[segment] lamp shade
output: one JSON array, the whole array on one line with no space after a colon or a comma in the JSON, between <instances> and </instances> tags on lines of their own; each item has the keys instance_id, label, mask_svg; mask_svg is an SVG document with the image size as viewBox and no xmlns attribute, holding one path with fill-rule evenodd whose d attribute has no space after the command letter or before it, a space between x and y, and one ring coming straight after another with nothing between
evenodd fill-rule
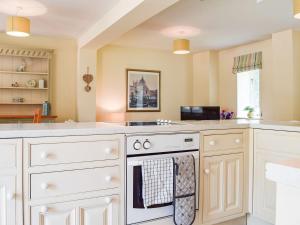
<instances>
[{"instance_id":1,"label":"lamp shade","mask_svg":"<svg viewBox=\"0 0 300 225\"><path fill-rule=\"evenodd\" d=\"M300 0L296 0L292 1L294 2L294 16L296 19L300 19Z\"/></svg>"},{"instance_id":2,"label":"lamp shade","mask_svg":"<svg viewBox=\"0 0 300 225\"><path fill-rule=\"evenodd\" d=\"M20 37L28 37L30 34L30 21L28 18L16 16L9 16L7 19L7 24L6 33L11 36Z\"/></svg>"},{"instance_id":3,"label":"lamp shade","mask_svg":"<svg viewBox=\"0 0 300 225\"><path fill-rule=\"evenodd\" d=\"M173 46L173 53L176 54L186 54L190 53L190 41L186 39L176 39L175 41L174 39Z\"/></svg>"}]
</instances>

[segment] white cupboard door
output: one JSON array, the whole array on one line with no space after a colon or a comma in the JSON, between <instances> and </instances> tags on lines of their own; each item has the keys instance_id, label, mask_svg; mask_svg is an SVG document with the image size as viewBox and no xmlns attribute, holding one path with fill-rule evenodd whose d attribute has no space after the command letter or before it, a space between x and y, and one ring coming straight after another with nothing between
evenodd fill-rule
<instances>
[{"instance_id":1,"label":"white cupboard door","mask_svg":"<svg viewBox=\"0 0 300 225\"><path fill-rule=\"evenodd\" d=\"M223 187L224 181L224 161L222 157L218 156L214 157L205 157L204 162L204 185L203 196L204 200L203 205L204 203L203 210L203 221L206 222L223 217L224 211L224 191Z\"/></svg>"},{"instance_id":2,"label":"white cupboard door","mask_svg":"<svg viewBox=\"0 0 300 225\"><path fill-rule=\"evenodd\" d=\"M0 176L0 225L16 225L16 177L14 176Z\"/></svg>"},{"instance_id":3,"label":"white cupboard door","mask_svg":"<svg viewBox=\"0 0 300 225\"><path fill-rule=\"evenodd\" d=\"M275 224L276 210L276 183L266 178L265 173L266 164L270 162L276 163L281 161L293 159L291 158L293 157L273 152L257 151L254 157L254 189L253 210L254 216L255 216L270 223Z\"/></svg>"},{"instance_id":4,"label":"white cupboard door","mask_svg":"<svg viewBox=\"0 0 300 225\"><path fill-rule=\"evenodd\" d=\"M243 212L243 199L244 189L243 191L244 185L244 177L243 175L244 171L243 158L243 154L231 154L233 155L228 155L224 156L225 176L225 181L224 185L225 191L224 197L225 197L224 201L224 205L225 215L226 216L237 214Z\"/></svg>"},{"instance_id":5,"label":"white cupboard door","mask_svg":"<svg viewBox=\"0 0 300 225\"><path fill-rule=\"evenodd\" d=\"M32 216L31 217L31 225L76 225L76 207L71 203L59 203L57 204L40 206L36 206L31 209Z\"/></svg>"},{"instance_id":6,"label":"white cupboard door","mask_svg":"<svg viewBox=\"0 0 300 225\"><path fill-rule=\"evenodd\" d=\"M119 223L119 200L117 196L110 196L112 197L101 198L93 200L87 203L80 206L80 225L118 225Z\"/></svg>"}]
</instances>

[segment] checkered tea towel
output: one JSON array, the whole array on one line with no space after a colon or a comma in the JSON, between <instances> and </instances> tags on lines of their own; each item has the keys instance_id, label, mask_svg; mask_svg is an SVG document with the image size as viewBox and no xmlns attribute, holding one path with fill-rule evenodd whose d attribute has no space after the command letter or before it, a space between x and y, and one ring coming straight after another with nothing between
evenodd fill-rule
<instances>
[{"instance_id":1,"label":"checkered tea towel","mask_svg":"<svg viewBox=\"0 0 300 225\"><path fill-rule=\"evenodd\" d=\"M173 216L175 225L190 225L194 222L196 214L196 194L195 196L196 188L195 162L193 155L187 155L173 158L174 162L174 192L173 196L174 196L173 202L174 208L174 214Z\"/></svg>"},{"instance_id":2,"label":"checkered tea towel","mask_svg":"<svg viewBox=\"0 0 300 225\"><path fill-rule=\"evenodd\" d=\"M164 159L147 160L143 161L142 166L142 179L143 183L142 188L142 194L145 208L155 205L160 204L171 203L173 200L173 158L162 158Z\"/></svg>"}]
</instances>

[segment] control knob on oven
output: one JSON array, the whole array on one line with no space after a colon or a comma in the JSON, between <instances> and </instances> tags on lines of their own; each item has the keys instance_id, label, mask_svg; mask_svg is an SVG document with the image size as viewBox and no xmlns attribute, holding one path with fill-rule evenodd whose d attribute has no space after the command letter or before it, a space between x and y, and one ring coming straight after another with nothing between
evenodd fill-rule
<instances>
[{"instance_id":1,"label":"control knob on oven","mask_svg":"<svg viewBox=\"0 0 300 225\"><path fill-rule=\"evenodd\" d=\"M143 148L146 149L146 150L151 148L151 144L149 140L147 138L146 140L143 144Z\"/></svg>"},{"instance_id":2,"label":"control knob on oven","mask_svg":"<svg viewBox=\"0 0 300 225\"><path fill-rule=\"evenodd\" d=\"M136 140L133 145L133 148L136 150L140 150L142 147L142 145L140 141L138 140Z\"/></svg>"}]
</instances>

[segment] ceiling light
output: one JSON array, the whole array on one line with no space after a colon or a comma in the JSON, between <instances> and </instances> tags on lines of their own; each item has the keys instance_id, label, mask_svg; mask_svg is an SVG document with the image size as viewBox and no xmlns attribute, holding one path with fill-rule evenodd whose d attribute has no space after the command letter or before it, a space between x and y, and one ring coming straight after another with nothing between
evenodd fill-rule
<instances>
[{"instance_id":1,"label":"ceiling light","mask_svg":"<svg viewBox=\"0 0 300 225\"><path fill-rule=\"evenodd\" d=\"M296 0L292 1L294 2L294 18L299 19L300 19L300 0Z\"/></svg>"},{"instance_id":2,"label":"ceiling light","mask_svg":"<svg viewBox=\"0 0 300 225\"><path fill-rule=\"evenodd\" d=\"M186 54L190 53L190 41L186 39L176 39L175 41L174 39L173 46L173 53L176 54Z\"/></svg>"},{"instance_id":3,"label":"ceiling light","mask_svg":"<svg viewBox=\"0 0 300 225\"><path fill-rule=\"evenodd\" d=\"M30 34L30 21L28 18L17 16L9 16L7 19L7 26L6 33L11 36L20 37L28 37Z\"/></svg>"}]
</instances>

